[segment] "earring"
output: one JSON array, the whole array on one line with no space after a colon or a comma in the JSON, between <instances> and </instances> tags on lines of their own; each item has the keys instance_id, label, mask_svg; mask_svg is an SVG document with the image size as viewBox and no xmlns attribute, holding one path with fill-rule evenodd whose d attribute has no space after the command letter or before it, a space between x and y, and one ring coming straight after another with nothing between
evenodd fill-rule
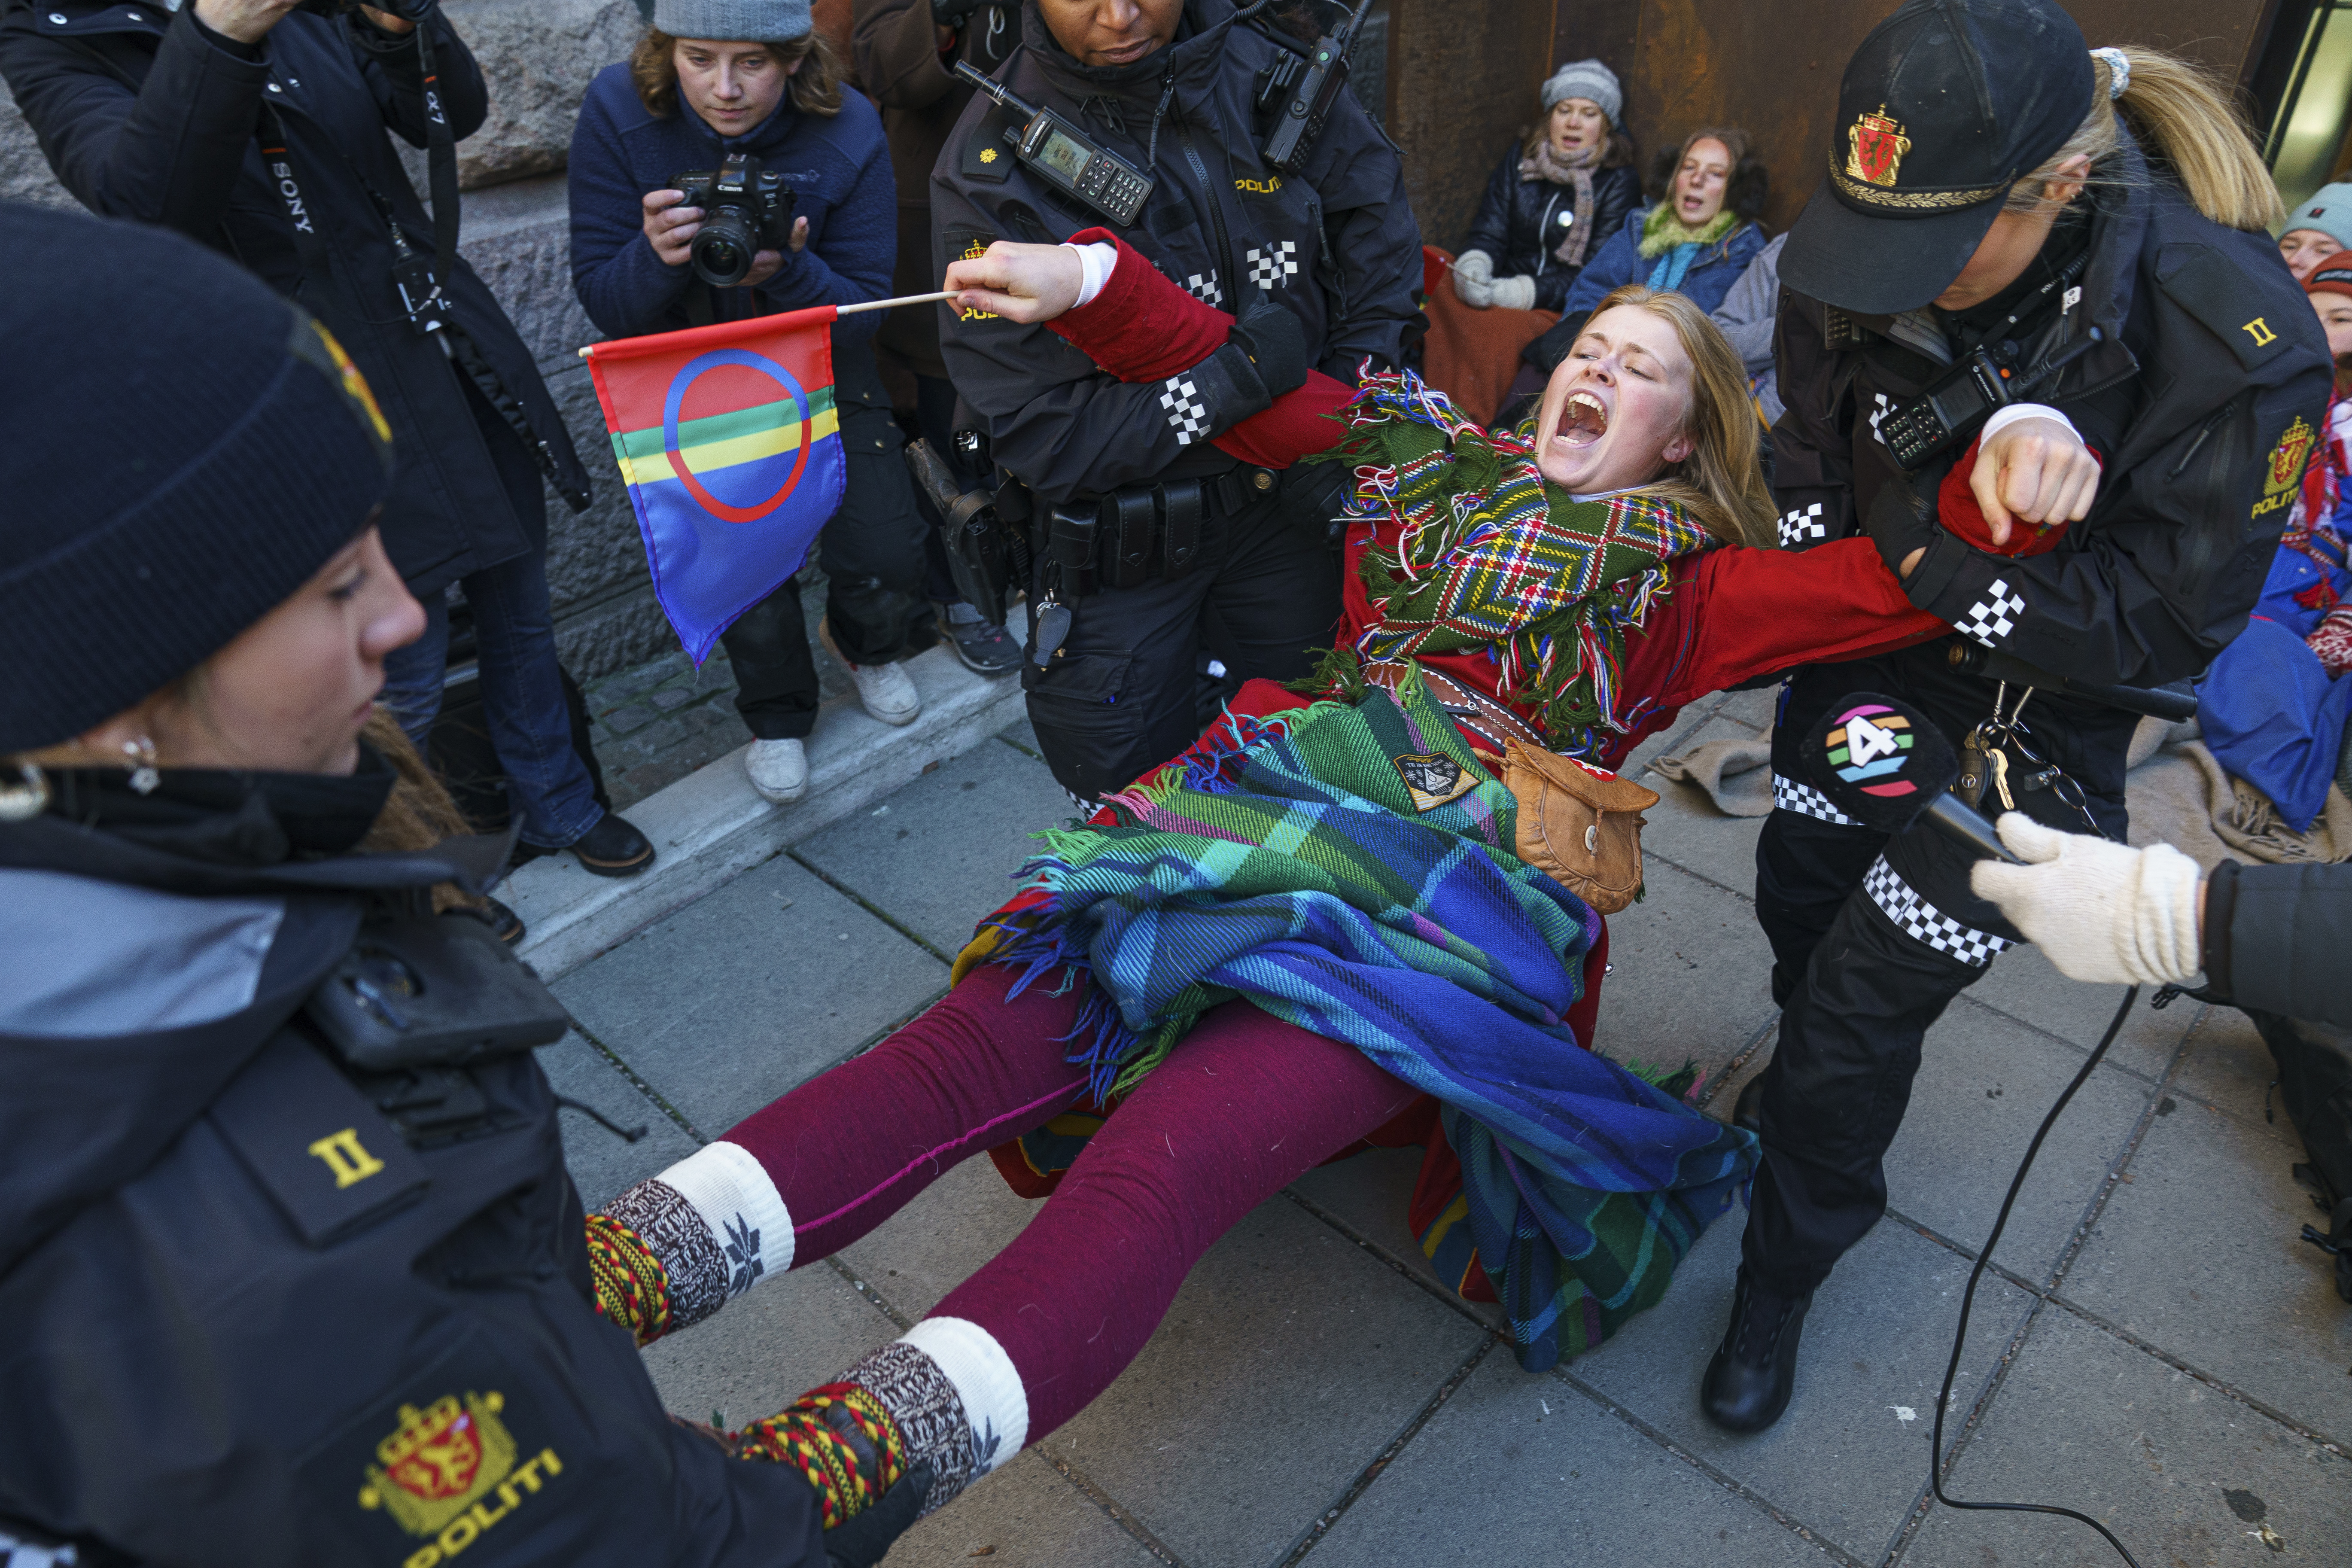
<instances>
[{"instance_id":1,"label":"earring","mask_svg":"<svg viewBox=\"0 0 2352 1568\"><path fill-rule=\"evenodd\" d=\"M151 738L143 734L132 741L125 742L121 748L133 767L129 780L130 787L142 795L152 794L160 784L156 749Z\"/></svg>"},{"instance_id":2,"label":"earring","mask_svg":"<svg viewBox=\"0 0 2352 1568\"><path fill-rule=\"evenodd\" d=\"M50 788L43 771L31 762L23 762L18 764L19 780L0 783L0 823L16 823L29 820L43 813L50 800Z\"/></svg>"}]
</instances>

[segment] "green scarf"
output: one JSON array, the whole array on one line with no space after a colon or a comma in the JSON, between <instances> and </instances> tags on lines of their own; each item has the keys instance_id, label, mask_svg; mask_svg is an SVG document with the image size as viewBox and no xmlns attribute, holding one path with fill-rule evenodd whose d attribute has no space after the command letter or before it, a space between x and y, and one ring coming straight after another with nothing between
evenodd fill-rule
<instances>
[{"instance_id":1,"label":"green scarf","mask_svg":"<svg viewBox=\"0 0 2352 1568\"><path fill-rule=\"evenodd\" d=\"M1696 228L1684 225L1675 216L1672 200L1660 201L1644 218L1639 252L1643 260L1654 260L1680 244L1710 245L1727 237L1743 221L1727 206L1706 225Z\"/></svg>"}]
</instances>

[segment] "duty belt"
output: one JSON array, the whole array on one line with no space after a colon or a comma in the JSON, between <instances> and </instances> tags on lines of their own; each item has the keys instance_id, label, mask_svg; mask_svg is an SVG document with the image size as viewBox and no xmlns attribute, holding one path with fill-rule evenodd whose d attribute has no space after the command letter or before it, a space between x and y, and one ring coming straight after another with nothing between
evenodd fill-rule
<instances>
[{"instance_id":1,"label":"duty belt","mask_svg":"<svg viewBox=\"0 0 2352 1568\"><path fill-rule=\"evenodd\" d=\"M1043 531L1032 547L1049 568L1058 568L1058 596L1067 602L1109 588L1134 588L1153 578L1178 579L1200 566L1204 553L1204 527L1212 510L1229 518L1274 495L1280 478L1274 470L1244 465L1211 478L1176 479L1121 488L1090 504L1080 502L1049 508L1032 526Z\"/></svg>"}]
</instances>

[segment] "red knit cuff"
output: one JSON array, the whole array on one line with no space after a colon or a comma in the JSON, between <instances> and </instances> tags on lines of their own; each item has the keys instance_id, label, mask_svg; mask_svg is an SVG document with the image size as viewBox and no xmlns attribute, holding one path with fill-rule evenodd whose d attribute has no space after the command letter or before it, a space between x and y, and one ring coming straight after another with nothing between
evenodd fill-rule
<instances>
[{"instance_id":1,"label":"red knit cuff","mask_svg":"<svg viewBox=\"0 0 2352 1568\"><path fill-rule=\"evenodd\" d=\"M1355 395L1355 389L1319 372L1310 372L1307 384L1278 399L1274 405L1240 422L1212 440L1218 448L1246 462L1267 468L1285 468L1304 456L1326 450L1338 443L1346 432L1345 425L1335 420Z\"/></svg>"},{"instance_id":2,"label":"red knit cuff","mask_svg":"<svg viewBox=\"0 0 2352 1568\"><path fill-rule=\"evenodd\" d=\"M1066 242L1077 246L1104 241L1117 246L1118 260L1110 278L1095 300L1050 321L1047 325L1115 377L1129 384L1162 379L1195 366L1226 342L1234 319L1194 297L1159 273L1147 259L1108 230L1097 228L1081 231Z\"/></svg>"},{"instance_id":3,"label":"red knit cuff","mask_svg":"<svg viewBox=\"0 0 2352 1568\"><path fill-rule=\"evenodd\" d=\"M1937 492L1937 517L1944 527L1977 550L2010 557L2029 557L2054 550L2068 526L2063 521L2044 525L2015 521L2007 543L1996 546L1991 541L1990 526L1969 482L1979 455L1979 437L1948 474ZM2087 448L2104 470L2104 462L2096 449Z\"/></svg>"}]
</instances>

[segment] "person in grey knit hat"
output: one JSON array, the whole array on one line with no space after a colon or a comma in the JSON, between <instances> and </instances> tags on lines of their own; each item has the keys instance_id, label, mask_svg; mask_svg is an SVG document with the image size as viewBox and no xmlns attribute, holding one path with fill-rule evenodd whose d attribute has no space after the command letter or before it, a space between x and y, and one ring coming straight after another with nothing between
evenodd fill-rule
<instances>
[{"instance_id":1,"label":"person in grey knit hat","mask_svg":"<svg viewBox=\"0 0 2352 1568\"><path fill-rule=\"evenodd\" d=\"M806 36L814 27L810 0L655 0L651 26L674 37L726 41L784 42Z\"/></svg>"},{"instance_id":2,"label":"person in grey knit hat","mask_svg":"<svg viewBox=\"0 0 2352 1568\"><path fill-rule=\"evenodd\" d=\"M1473 308L1558 310L1583 263L1642 202L1631 142L1622 129L1622 91L1616 75L1598 58L1565 63L1543 84L1539 97L1547 115L1505 157L1494 171L1453 278L1456 297Z\"/></svg>"},{"instance_id":3,"label":"person in grey knit hat","mask_svg":"<svg viewBox=\"0 0 2352 1568\"><path fill-rule=\"evenodd\" d=\"M2352 183L2338 183L2323 186L2291 213L2278 242L2281 254L2298 282L2305 282L2325 260L2352 247Z\"/></svg>"}]
</instances>

